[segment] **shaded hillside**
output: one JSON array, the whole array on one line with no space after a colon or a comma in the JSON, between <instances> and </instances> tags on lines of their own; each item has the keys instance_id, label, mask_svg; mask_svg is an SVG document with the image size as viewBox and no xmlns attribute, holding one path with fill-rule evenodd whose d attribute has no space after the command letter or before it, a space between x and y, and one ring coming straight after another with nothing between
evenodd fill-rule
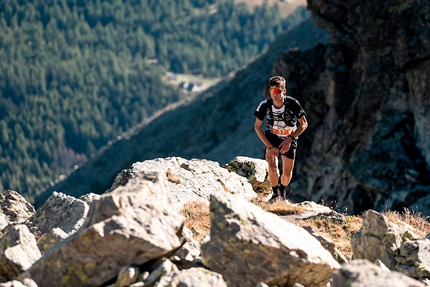
<instances>
[{"instance_id":1,"label":"shaded hillside","mask_svg":"<svg viewBox=\"0 0 430 287\"><path fill-rule=\"evenodd\" d=\"M254 118L253 111L263 98L265 85L272 72L272 68L277 57L283 52L291 48L297 47L303 50L309 49L318 42L327 42L329 37L327 33L316 27L312 20L307 20L290 31L281 35L270 47L267 52L258 57L247 66L232 74L215 86L201 93L193 99L177 104L157 113L154 117L130 130L119 139L112 142L101 150L99 154L73 173L66 179L50 188L36 199L35 206L40 205L54 191L60 191L75 196L91 192L100 193L108 188L119 171L130 167L132 163L158 157L179 156L186 158L205 158L215 160L222 164L226 163L238 155L244 155L254 157L261 157L262 146L253 129Z\"/></svg>"},{"instance_id":2,"label":"shaded hillside","mask_svg":"<svg viewBox=\"0 0 430 287\"><path fill-rule=\"evenodd\" d=\"M303 95L301 102L308 113L310 127L301 138L302 152L296 167L297 177L292 187L300 191L302 197L316 201L323 200L341 207L347 207L349 212L358 213L370 208L378 210L402 210L406 207L426 215L430 215L430 101L430 1L344 1L340 4L323 0L308 0L309 7L317 24L330 32L332 36L330 44L317 46L310 50L284 53L276 62L274 73L284 75L288 80L291 93Z\"/></svg>"},{"instance_id":3,"label":"shaded hillside","mask_svg":"<svg viewBox=\"0 0 430 287\"><path fill-rule=\"evenodd\" d=\"M224 1L215 0L205 1L195 0L173 1L144 0L140 1L126 0L74 0L30 1L6 0L0 2L0 191L12 188L31 199L56 177L69 173L84 162L109 141L150 116L156 111L187 96L178 88L167 84L167 72L194 74L206 77L221 77L247 63L266 48L279 34L311 15L302 5L288 17L283 17L276 6L260 5L251 10L243 3L239 5L232 0Z\"/></svg>"},{"instance_id":4,"label":"shaded hillside","mask_svg":"<svg viewBox=\"0 0 430 287\"><path fill-rule=\"evenodd\" d=\"M48 193L57 189L71 194L103 190L120 166L125 168L137 160L174 155L213 159L223 164L238 155L262 157L262 146L254 132L252 111L261 99L269 76L279 73L288 79L289 93L297 98L306 110L310 126L300 139L294 177L290 185L292 200L304 200L321 201L354 215L368 209L382 210L401 210L408 208L424 215L430 215L430 115L430 19L430 2L424 0L375 2L350 0L340 4L322 0L308 0L315 22L333 35L329 44L312 45L315 39L323 41L325 33L303 33L305 25L314 32L311 21L280 37L269 51L219 85L201 95L187 105L155 120L127 142L108 150L88 166L72 175L68 180L50 189ZM298 45L302 50L287 50Z\"/></svg>"}]
</instances>

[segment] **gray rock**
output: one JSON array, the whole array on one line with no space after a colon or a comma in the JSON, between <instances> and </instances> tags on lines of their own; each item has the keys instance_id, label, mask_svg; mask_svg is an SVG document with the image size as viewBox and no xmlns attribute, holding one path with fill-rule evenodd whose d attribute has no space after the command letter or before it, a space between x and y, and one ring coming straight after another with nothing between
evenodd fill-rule
<instances>
[{"instance_id":1,"label":"gray rock","mask_svg":"<svg viewBox=\"0 0 430 287\"><path fill-rule=\"evenodd\" d=\"M248 157L241 156L237 156L232 160L228 163L223 166L225 168L235 173L248 179L251 184L253 181L264 182L268 180L267 162L265 160Z\"/></svg>"},{"instance_id":2,"label":"gray rock","mask_svg":"<svg viewBox=\"0 0 430 287\"><path fill-rule=\"evenodd\" d=\"M298 282L306 286L326 286L330 279L332 270L341 267L328 251L323 248L318 240L302 228L286 221L273 214L266 212L254 205L226 193L212 194L210 203L211 217L211 228L210 235L201 244L203 263L213 271L222 274L229 286L253 286L257 282L264 282L269 285L288 286Z\"/></svg>"},{"instance_id":3,"label":"gray rock","mask_svg":"<svg viewBox=\"0 0 430 287\"><path fill-rule=\"evenodd\" d=\"M0 193L0 230L4 229L7 225L12 224L19 224L24 222L33 215L34 215L35 211L34 207L29 203L27 202L25 198L15 191L11 190L7 190Z\"/></svg>"},{"instance_id":4,"label":"gray rock","mask_svg":"<svg viewBox=\"0 0 430 287\"><path fill-rule=\"evenodd\" d=\"M89 194L85 194L79 197L78 199L81 200L85 202L90 206L91 206L92 202L97 199L99 199L101 195L93 193L87 193Z\"/></svg>"},{"instance_id":5,"label":"gray rock","mask_svg":"<svg viewBox=\"0 0 430 287\"><path fill-rule=\"evenodd\" d=\"M311 212L314 215L325 213L329 214L333 212L333 211L330 207L315 203L316 202L310 201L303 201L292 205L298 206L304 208L307 212Z\"/></svg>"},{"instance_id":6,"label":"gray rock","mask_svg":"<svg viewBox=\"0 0 430 287\"><path fill-rule=\"evenodd\" d=\"M198 267L199 268L192 268L184 270L172 272L162 277L160 281L154 287L227 287L227 285L222 276L222 275L206 269Z\"/></svg>"},{"instance_id":7,"label":"gray rock","mask_svg":"<svg viewBox=\"0 0 430 287\"><path fill-rule=\"evenodd\" d=\"M178 269L175 264L173 264L170 260L163 258L156 262L154 266L154 270L150 273L149 277L144 281L144 286L149 286L151 287L158 284L156 283L165 275L172 272L177 271L178 271Z\"/></svg>"},{"instance_id":8,"label":"gray rock","mask_svg":"<svg viewBox=\"0 0 430 287\"><path fill-rule=\"evenodd\" d=\"M94 201L91 208L84 226L78 232L71 235L46 254L29 269L18 277L18 279L31 278L40 286L60 286L65 282L70 286L98 286L117 277L122 267L132 265L138 266L155 259L172 254L176 250L184 243L182 236L183 217L175 211L167 189L165 176L154 173L141 173L131 180L124 186L118 188Z\"/></svg>"},{"instance_id":9,"label":"gray rock","mask_svg":"<svg viewBox=\"0 0 430 287\"><path fill-rule=\"evenodd\" d=\"M420 240L413 240L403 243L398 250L398 254L394 257L397 263L395 270L403 273L415 279L430 278L430 240L426 239L422 239Z\"/></svg>"},{"instance_id":10,"label":"gray rock","mask_svg":"<svg viewBox=\"0 0 430 287\"><path fill-rule=\"evenodd\" d=\"M27 278L21 281L14 280L6 282L7 283L0 283L0 287L38 287L38 285L32 280Z\"/></svg>"},{"instance_id":11,"label":"gray rock","mask_svg":"<svg viewBox=\"0 0 430 287\"><path fill-rule=\"evenodd\" d=\"M87 203L83 201L59 192L54 192L48 199L26 223L32 232L36 232L40 235L50 232L52 229L57 227L62 229L66 233L70 235L78 230L83 224L89 211L89 207Z\"/></svg>"},{"instance_id":12,"label":"gray rock","mask_svg":"<svg viewBox=\"0 0 430 287\"><path fill-rule=\"evenodd\" d=\"M213 161L196 159L188 160L178 157L164 158L166 159L159 158L142 162L137 162L133 164L131 169L121 172L115 180L113 187L127 182L131 179L138 173L143 171L148 172L153 171L165 174L168 180L166 184L171 193L172 200L176 210L180 211L185 203L191 201L203 201L207 202L211 193L216 192L226 192L239 195L241 197L250 200L256 197L256 193L254 192L250 183L244 178L221 167L218 163Z\"/></svg>"},{"instance_id":13,"label":"gray rock","mask_svg":"<svg viewBox=\"0 0 430 287\"><path fill-rule=\"evenodd\" d=\"M42 234L37 241L37 245L42 254L45 254L47 250L48 250L53 247L58 243L62 241L68 237L68 236L69 235L60 228L56 227L46 233Z\"/></svg>"},{"instance_id":14,"label":"gray rock","mask_svg":"<svg viewBox=\"0 0 430 287\"><path fill-rule=\"evenodd\" d=\"M399 272L392 271L388 272L384 270L380 267L364 259L360 260L354 260L342 265L340 269L333 272L332 278L331 287L343 287L347 286L356 287L366 286L379 287L424 287L426 285Z\"/></svg>"},{"instance_id":15,"label":"gray rock","mask_svg":"<svg viewBox=\"0 0 430 287\"><path fill-rule=\"evenodd\" d=\"M404 223L395 224L388 221L388 219L383 215L373 210L369 210L363 213L363 226L351 239L351 246L354 259L366 259L373 262L378 259L382 261L390 270L394 269L397 263L395 257L398 250L403 243L410 240L420 238L415 232L417 231L412 227Z\"/></svg>"},{"instance_id":16,"label":"gray rock","mask_svg":"<svg viewBox=\"0 0 430 287\"><path fill-rule=\"evenodd\" d=\"M200 246L199 242L191 238L185 244L181 246L181 248L172 255L170 259L179 269L184 269L198 266L195 266L200 264Z\"/></svg>"},{"instance_id":17,"label":"gray rock","mask_svg":"<svg viewBox=\"0 0 430 287\"><path fill-rule=\"evenodd\" d=\"M125 287L135 283L138 278L140 274L138 268L134 266L127 266L122 268L121 267L120 273L119 271L118 277L115 283L114 287Z\"/></svg>"},{"instance_id":18,"label":"gray rock","mask_svg":"<svg viewBox=\"0 0 430 287\"><path fill-rule=\"evenodd\" d=\"M10 225L4 229L4 235L0 240L0 281L5 282L11 280L32 266L41 256L41 254L39 250L34 236L30 232L27 226L23 224L16 225Z\"/></svg>"}]
</instances>

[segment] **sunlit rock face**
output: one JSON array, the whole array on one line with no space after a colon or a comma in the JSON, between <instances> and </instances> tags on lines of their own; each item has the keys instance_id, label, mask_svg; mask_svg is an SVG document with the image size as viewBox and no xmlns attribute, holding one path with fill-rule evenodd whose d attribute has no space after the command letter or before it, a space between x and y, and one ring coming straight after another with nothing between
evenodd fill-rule
<instances>
[{"instance_id":1,"label":"sunlit rock face","mask_svg":"<svg viewBox=\"0 0 430 287\"><path fill-rule=\"evenodd\" d=\"M297 180L293 182L292 189L298 191L293 196L328 202L339 208L345 208L353 214L372 208L378 210L411 208L429 216L430 172L430 21L428 17L430 10L430 1L395 1L342 1L308 0L308 7L317 25L329 32L332 37L329 44L322 44L306 51L291 50L281 55L275 65L273 73L287 76L289 92L302 103L308 115L309 127L302 137L296 166Z\"/></svg>"}]
</instances>

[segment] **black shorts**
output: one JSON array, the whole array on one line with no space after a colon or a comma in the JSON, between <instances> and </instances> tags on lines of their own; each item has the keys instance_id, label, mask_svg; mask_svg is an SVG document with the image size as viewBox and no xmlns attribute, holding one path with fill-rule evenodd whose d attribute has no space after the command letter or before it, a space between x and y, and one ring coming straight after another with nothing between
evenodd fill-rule
<instances>
[{"instance_id":1,"label":"black shorts","mask_svg":"<svg viewBox=\"0 0 430 287\"><path fill-rule=\"evenodd\" d=\"M271 132L266 130L265 133L266 136L269 141L274 147L279 148L280 144L284 141L284 138L281 138ZM293 139L289 151L280 155L283 155L290 159L295 159L296 152L297 148L297 139Z\"/></svg>"}]
</instances>

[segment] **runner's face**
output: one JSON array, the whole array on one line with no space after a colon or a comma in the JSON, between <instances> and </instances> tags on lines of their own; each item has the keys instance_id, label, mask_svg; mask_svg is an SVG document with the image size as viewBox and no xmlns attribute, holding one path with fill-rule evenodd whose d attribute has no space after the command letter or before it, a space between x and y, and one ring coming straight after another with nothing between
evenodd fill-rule
<instances>
[{"instance_id":1,"label":"runner's face","mask_svg":"<svg viewBox=\"0 0 430 287\"><path fill-rule=\"evenodd\" d=\"M270 90L270 92L272 99L276 100L280 100L282 97L285 90L285 89L282 88L278 86L271 86L269 92Z\"/></svg>"}]
</instances>

